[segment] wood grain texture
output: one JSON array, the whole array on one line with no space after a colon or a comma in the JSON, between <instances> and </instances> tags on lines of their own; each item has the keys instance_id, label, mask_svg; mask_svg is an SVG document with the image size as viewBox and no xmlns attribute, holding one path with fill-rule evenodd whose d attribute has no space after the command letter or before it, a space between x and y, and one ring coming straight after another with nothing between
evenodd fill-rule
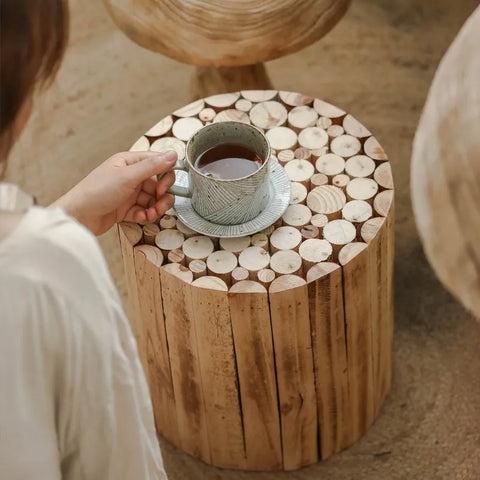
<instances>
[{"instance_id":1,"label":"wood grain texture","mask_svg":"<svg viewBox=\"0 0 480 480\"><path fill-rule=\"evenodd\" d=\"M246 456L246 468L257 470L278 470L282 468L282 455L280 429L280 417L278 407L277 388L274 359L274 351L270 318L268 296L265 289L265 293L229 293L229 302L234 340L244 424Z\"/></svg>"},{"instance_id":2,"label":"wood grain texture","mask_svg":"<svg viewBox=\"0 0 480 480\"><path fill-rule=\"evenodd\" d=\"M159 249L149 245L139 245L134 248L134 257L138 296L140 311L140 318L142 334L142 343L139 347L139 352L149 384L157 429L170 441L179 444L179 436L174 392L172 379L168 345L161 290L160 269L163 257Z\"/></svg>"},{"instance_id":3,"label":"wood grain texture","mask_svg":"<svg viewBox=\"0 0 480 480\"><path fill-rule=\"evenodd\" d=\"M260 3L253 0L245 0L240 4L234 0L227 0L220 3L211 1L199 1L183 2L179 0L103 0L118 27L139 45L185 63L197 65L219 65L228 66L253 64L273 59L296 51L316 41L328 32L344 14L351 0L305 0L297 4L290 0L267 0Z\"/></svg>"},{"instance_id":4,"label":"wood grain texture","mask_svg":"<svg viewBox=\"0 0 480 480\"><path fill-rule=\"evenodd\" d=\"M479 213L480 199L480 137L477 132L480 119L480 104L478 97L480 78L480 59L478 53L478 45L480 37L480 8L477 8L464 25L445 55L435 75L416 135L413 148L411 182L414 213L428 259L442 283L480 320L480 217Z\"/></svg>"},{"instance_id":5,"label":"wood grain texture","mask_svg":"<svg viewBox=\"0 0 480 480\"><path fill-rule=\"evenodd\" d=\"M193 303L191 286L162 268L161 275L162 296L171 367L172 380L174 391L179 433L179 445L186 452L207 462L213 461L209 445L208 424L201 372L198 346L196 337L195 322L196 305Z\"/></svg>"},{"instance_id":6,"label":"wood grain texture","mask_svg":"<svg viewBox=\"0 0 480 480\"><path fill-rule=\"evenodd\" d=\"M128 315L133 333L138 343L140 335L138 294L137 289L135 275L135 265L133 248L141 241L143 233L142 229L139 225L129 222L123 222L118 224L118 231L126 279L128 299Z\"/></svg>"},{"instance_id":7,"label":"wood grain texture","mask_svg":"<svg viewBox=\"0 0 480 480\"><path fill-rule=\"evenodd\" d=\"M299 287L269 294L277 376L281 421L283 460L283 465L286 470L294 469L318 461L317 419L311 333L309 311L308 289L305 285Z\"/></svg>"},{"instance_id":8,"label":"wood grain texture","mask_svg":"<svg viewBox=\"0 0 480 480\"><path fill-rule=\"evenodd\" d=\"M371 301L372 291L370 287L373 273L370 268L370 256L367 250L363 250L360 254L349 261L343 268L344 300L344 308L346 327L348 377L349 382L350 424L345 441L345 446L353 443L372 424L375 414L375 395L373 355L374 350L375 334L372 330L373 318L378 318L379 312L377 303Z\"/></svg>"},{"instance_id":9,"label":"wood grain texture","mask_svg":"<svg viewBox=\"0 0 480 480\"><path fill-rule=\"evenodd\" d=\"M308 284L310 317L312 332L312 341L315 372L317 411L320 436L321 458L325 459L342 449L348 442L352 419L349 407L348 375L347 368L347 345L345 335L345 329L343 303L342 270L338 268L313 281Z\"/></svg>"},{"instance_id":10,"label":"wood grain texture","mask_svg":"<svg viewBox=\"0 0 480 480\"><path fill-rule=\"evenodd\" d=\"M211 461L216 465L228 468L245 468L245 445L237 379L235 355L233 340L228 297L226 292L217 290L196 287L192 287L191 296L194 307L194 318L200 373L202 380L203 395L205 408L206 428L210 442ZM201 277L200 280L208 277Z\"/></svg>"}]
</instances>

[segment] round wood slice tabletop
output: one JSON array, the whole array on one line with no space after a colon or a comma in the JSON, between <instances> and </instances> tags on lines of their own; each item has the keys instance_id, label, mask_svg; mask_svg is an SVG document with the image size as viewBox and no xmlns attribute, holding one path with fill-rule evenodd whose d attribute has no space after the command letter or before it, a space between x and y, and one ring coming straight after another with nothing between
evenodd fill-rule
<instances>
[{"instance_id":1,"label":"round wood slice tabletop","mask_svg":"<svg viewBox=\"0 0 480 480\"><path fill-rule=\"evenodd\" d=\"M290 204L281 219L271 226L261 231L263 256L253 255L249 249L236 264L230 258L227 267L220 266L223 257L217 257L215 252L230 249L216 238L211 238L213 249L203 249L198 257L189 255L190 243L185 241L192 236L201 236L179 220L174 209L159 221L158 246L162 251L166 262L180 257L168 253L175 248L183 252L182 261L189 266L185 259L207 261L210 255L214 255L216 268L208 269L210 275L220 277L230 288L237 280L231 274L236 267L247 267L250 280L259 281L257 272L267 268L272 270L276 277L286 274L295 274L305 279L314 277L315 268L309 275L309 270L321 262L331 262L341 265L350 260L373 240L389 214L393 200L393 184L391 168L386 154L379 143L366 127L342 109L325 101L301 93L271 90L249 90L211 96L181 107L155 124L132 145L131 150L163 151L169 149L175 150L180 160L184 158L187 141L197 130L212 122L237 121L253 124L264 132L272 148L272 153L285 170L291 181L291 197ZM233 254L239 257L243 250L256 246L250 235L233 242ZM142 241L156 244L148 225ZM293 250L299 257L293 254L271 257L280 250ZM294 243L292 233L284 228L289 227L298 231L299 241ZM175 230L171 232L160 232L167 229Z\"/></svg>"}]
</instances>

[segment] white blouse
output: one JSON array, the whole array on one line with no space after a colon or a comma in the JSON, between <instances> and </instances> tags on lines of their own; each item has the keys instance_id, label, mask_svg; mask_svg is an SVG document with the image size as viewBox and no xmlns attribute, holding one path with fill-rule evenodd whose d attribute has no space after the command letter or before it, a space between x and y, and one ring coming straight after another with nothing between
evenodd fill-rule
<instances>
[{"instance_id":1,"label":"white blouse","mask_svg":"<svg viewBox=\"0 0 480 480\"><path fill-rule=\"evenodd\" d=\"M134 480L167 479L155 432L150 396L133 336L97 241L90 232L59 209L33 207L27 212L14 230L0 242L0 478L11 480L37 479L102 480Z\"/></svg>"}]
</instances>

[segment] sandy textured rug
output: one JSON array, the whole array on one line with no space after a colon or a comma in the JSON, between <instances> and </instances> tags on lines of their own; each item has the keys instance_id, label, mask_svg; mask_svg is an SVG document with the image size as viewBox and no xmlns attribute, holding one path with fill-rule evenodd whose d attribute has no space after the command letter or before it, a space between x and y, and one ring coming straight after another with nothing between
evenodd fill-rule
<instances>
[{"instance_id":1,"label":"sandy textured rug","mask_svg":"<svg viewBox=\"0 0 480 480\"><path fill-rule=\"evenodd\" d=\"M393 386L378 420L356 445L325 462L296 472L268 474L226 471L204 465L162 442L166 467L172 480L288 480L339 479L472 480L480 478L480 327L439 284L425 260L412 217L409 192L409 163L412 139L424 100L437 63L461 25L478 3L473 0L355 0L345 18L325 39L297 54L273 62L267 67L276 87L298 91L329 100L353 114L375 134L390 156L395 175L397 216L395 365ZM114 27L101 2L72 1L72 43L57 81L44 100L37 102L35 114L21 143L14 151L10 162L9 177L44 203L50 202L113 152L124 149L158 119L187 101L190 68L141 49L129 41ZM101 241L117 284L124 295L123 271L115 233L110 231Z\"/></svg>"}]
</instances>

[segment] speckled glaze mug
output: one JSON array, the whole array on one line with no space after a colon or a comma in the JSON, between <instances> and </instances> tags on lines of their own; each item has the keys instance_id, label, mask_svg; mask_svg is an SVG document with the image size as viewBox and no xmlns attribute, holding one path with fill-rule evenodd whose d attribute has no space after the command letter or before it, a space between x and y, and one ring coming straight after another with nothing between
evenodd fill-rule
<instances>
[{"instance_id":1,"label":"speckled glaze mug","mask_svg":"<svg viewBox=\"0 0 480 480\"><path fill-rule=\"evenodd\" d=\"M268 177L271 149L268 141L262 132L254 126L245 123L230 121L209 124L197 131L189 140L186 147L185 159L173 166L170 170L183 170L188 172L188 187L173 185L168 192L178 196L191 198L191 204L193 208L200 216L214 223L225 225L234 225L248 222L260 214L268 204L270 192ZM205 175L193 166L196 159L203 153L210 149L219 145L229 143L239 144L253 150L262 161L261 167L250 175L236 179L220 179Z\"/></svg>"}]
</instances>

